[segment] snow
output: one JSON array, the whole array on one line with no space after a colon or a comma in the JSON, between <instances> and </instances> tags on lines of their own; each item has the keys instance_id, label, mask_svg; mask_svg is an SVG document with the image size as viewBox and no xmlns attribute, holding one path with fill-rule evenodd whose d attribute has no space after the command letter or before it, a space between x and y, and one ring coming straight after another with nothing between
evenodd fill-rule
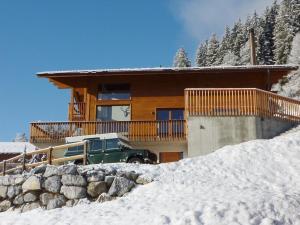
<instances>
[{"instance_id":1,"label":"snow","mask_svg":"<svg viewBox=\"0 0 300 225\"><path fill-rule=\"evenodd\" d=\"M0 154L8 154L23 153L26 146L26 150L27 152L31 152L35 150L36 150L36 146L32 145L31 143L25 142L0 142Z\"/></svg>"},{"instance_id":2,"label":"snow","mask_svg":"<svg viewBox=\"0 0 300 225\"><path fill-rule=\"evenodd\" d=\"M46 211L38 209L26 213L10 212L0 213L0 225L11 225L27 224L34 225L60 225L64 224L81 225L99 224L122 225L136 224L155 225L170 224L179 225L186 224L217 225L221 224L228 225L242 224L261 225L273 225L277 224L294 225L300 225L300 132L295 132L268 140L256 140L237 145L224 147L209 155L195 158L185 159L174 163L155 165L143 165L117 164L97 165L95 166L120 168L127 170L135 170L148 174L155 179L152 183L136 188L126 196L110 202L101 203L81 204L71 208L65 208Z\"/></svg>"},{"instance_id":3,"label":"snow","mask_svg":"<svg viewBox=\"0 0 300 225\"><path fill-rule=\"evenodd\" d=\"M46 71L37 73L37 75L42 75L40 76L47 75L69 74L86 74L101 73L105 73L138 72L150 72L183 71L205 71L224 70L228 69L229 70L235 70L268 69L273 69L278 70L282 69L287 70L296 70L298 67L294 65L253 65L235 66L231 66L227 65L229 66L218 66L196 67L164 67L142 68L132 68L110 69L106 69L84 70L73 70L51 71Z\"/></svg>"}]
</instances>

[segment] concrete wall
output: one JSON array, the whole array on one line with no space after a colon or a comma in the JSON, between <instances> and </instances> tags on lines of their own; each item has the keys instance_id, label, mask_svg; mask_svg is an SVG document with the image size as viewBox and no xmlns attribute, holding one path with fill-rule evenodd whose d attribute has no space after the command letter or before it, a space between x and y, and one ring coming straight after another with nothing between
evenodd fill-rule
<instances>
[{"instance_id":1,"label":"concrete wall","mask_svg":"<svg viewBox=\"0 0 300 225\"><path fill-rule=\"evenodd\" d=\"M272 138L296 125L293 123L275 119L255 117L188 117L188 157L191 157L208 154L224 146L229 145L236 144L247 141L257 139L265 139Z\"/></svg>"}]
</instances>

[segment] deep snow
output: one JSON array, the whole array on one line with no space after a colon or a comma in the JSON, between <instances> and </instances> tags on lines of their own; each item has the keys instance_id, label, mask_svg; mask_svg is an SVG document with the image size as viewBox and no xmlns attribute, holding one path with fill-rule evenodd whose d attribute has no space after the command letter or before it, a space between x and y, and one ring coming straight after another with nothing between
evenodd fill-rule
<instances>
[{"instance_id":1,"label":"deep snow","mask_svg":"<svg viewBox=\"0 0 300 225\"><path fill-rule=\"evenodd\" d=\"M46 211L39 209L25 213L9 212L0 213L0 224L7 225L29 224L33 225L70 224L74 225L103 224L133 224L153 225L160 224L209 224L214 225L223 224L229 225L240 224L267 225L300 224L300 131L268 140L256 140L233 146L227 146L209 155L180 161L175 163L155 165L146 165L110 164L103 167L120 167L126 170L136 169L141 172L145 172L154 177L154 182L144 186L139 186L126 196L114 201L102 203L83 204L70 208L65 208Z\"/></svg>"},{"instance_id":2,"label":"deep snow","mask_svg":"<svg viewBox=\"0 0 300 225\"><path fill-rule=\"evenodd\" d=\"M26 147L26 151L28 152L31 152L35 150L36 150L36 146L35 146L28 142L0 142L0 153L3 154L21 153L23 153Z\"/></svg>"}]
</instances>

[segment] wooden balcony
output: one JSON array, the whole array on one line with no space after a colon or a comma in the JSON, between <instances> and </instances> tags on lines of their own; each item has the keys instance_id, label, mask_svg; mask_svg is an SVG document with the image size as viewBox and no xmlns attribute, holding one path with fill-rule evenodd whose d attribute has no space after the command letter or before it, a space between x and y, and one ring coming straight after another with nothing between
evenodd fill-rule
<instances>
[{"instance_id":1,"label":"wooden balcony","mask_svg":"<svg viewBox=\"0 0 300 225\"><path fill-rule=\"evenodd\" d=\"M300 122L300 101L275 94L264 90L247 88L248 89L185 89L185 112L187 117L190 116L256 116L274 118L296 122Z\"/></svg>"},{"instance_id":2,"label":"wooden balcony","mask_svg":"<svg viewBox=\"0 0 300 225\"><path fill-rule=\"evenodd\" d=\"M31 133L30 138L31 143L53 143L64 142L65 137L87 135L107 133L111 133L115 132L120 133L129 138L130 141L165 141L186 140L186 131L185 120L171 120L169 121L85 121L63 122L44 122L31 123L30 130Z\"/></svg>"}]
</instances>

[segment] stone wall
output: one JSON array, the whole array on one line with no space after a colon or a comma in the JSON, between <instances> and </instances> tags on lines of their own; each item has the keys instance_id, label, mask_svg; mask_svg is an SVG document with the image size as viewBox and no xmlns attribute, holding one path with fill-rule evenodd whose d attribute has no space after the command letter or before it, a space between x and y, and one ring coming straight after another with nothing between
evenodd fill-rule
<instances>
[{"instance_id":1,"label":"stone wall","mask_svg":"<svg viewBox=\"0 0 300 225\"><path fill-rule=\"evenodd\" d=\"M54 166L48 165L44 165L34 169L29 173L18 175L9 175L0 177L0 212L8 210L18 210L24 212L40 207L48 210L65 206L71 207L83 201L84 202L96 201L100 202L109 201L122 196L132 190L135 186L145 184L152 181L151 177L133 171L129 172L113 170L109 170L100 168L92 168L73 165Z\"/></svg>"}]
</instances>

